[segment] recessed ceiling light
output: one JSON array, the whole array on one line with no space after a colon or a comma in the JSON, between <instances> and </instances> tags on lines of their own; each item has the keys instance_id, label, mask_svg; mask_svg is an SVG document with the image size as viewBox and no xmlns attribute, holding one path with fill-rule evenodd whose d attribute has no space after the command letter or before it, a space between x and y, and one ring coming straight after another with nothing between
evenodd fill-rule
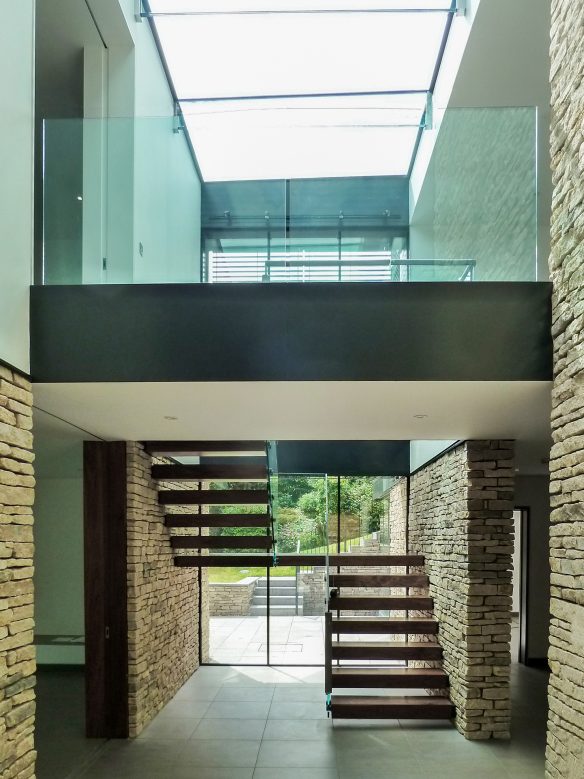
<instances>
[{"instance_id":1,"label":"recessed ceiling light","mask_svg":"<svg viewBox=\"0 0 584 779\"><path fill-rule=\"evenodd\" d=\"M177 421L178 419L178 417L174 416L164 416L165 421L166 420L173 421Z\"/></svg>"},{"instance_id":2,"label":"recessed ceiling light","mask_svg":"<svg viewBox=\"0 0 584 779\"><path fill-rule=\"evenodd\" d=\"M77 198L78 201L82 201L83 199L84 198L80 195L78 195Z\"/></svg>"},{"instance_id":3,"label":"recessed ceiling light","mask_svg":"<svg viewBox=\"0 0 584 779\"><path fill-rule=\"evenodd\" d=\"M416 414L415 413L414 418L419 419L427 418L428 416L428 414Z\"/></svg>"}]
</instances>

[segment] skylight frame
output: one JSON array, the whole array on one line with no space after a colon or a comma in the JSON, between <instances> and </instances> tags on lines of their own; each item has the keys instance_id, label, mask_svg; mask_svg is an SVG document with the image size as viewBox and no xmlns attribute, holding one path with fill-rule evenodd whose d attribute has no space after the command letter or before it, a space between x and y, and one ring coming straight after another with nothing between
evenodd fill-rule
<instances>
[{"instance_id":1,"label":"skylight frame","mask_svg":"<svg viewBox=\"0 0 584 779\"><path fill-rule=\"evenodd\" d=\"M210 104L230 101L263 101L267 104L271 101L286 99L353 97L358 98L374 96L405 95L424 95L429 106L454 13L458 13L460 0L445 2L441 0L372 0L368 3L363 2L363 7L355 8L355 1L347 0L305 0L302 8L297 8L298 0L294 0L294 9L287 8L267 13L266 9L258 10L258 4L273 5L275 0L257 0L254 4L241 0L222 0L229 3L248 6L253 5L254 9L225 10L217 7L221 5L221 0L215 0L211 7L196 12L201 16L281 15L332 14L410 14L414 13L431 14L440 17L444 24L441 33L428 89L385 89L338 91L291 92L260 94L211 95L207 94L186 97L177 93L156 24L156 17L193 15L188 13L163 13L150 11L147 0L141 0L153 31L176 103L176 110L179 117L179 126L186 130L187 121L183 114L188 114L191 104ZM429 114L425 112L417 127L417 137L407 167L402 165L403 175L410 175L423 129L427 126L427 118ZM349 175L393 175L385 168L374 173L370 170L356 171L350 174L346 171L331 172L325 177L345 177ZM187 130L187 140L192 151L196 167L200 170L192 139ZM290 175L290 178L314 178L320 176L308 171L300 176ZM204 180L225 181L225 176L200 177ZM193 4L199 0L168 0L174 4L178 2ZM236 175L233 180L247 180L255 177ZM271 179L275 176L257 176L258 180ZM276 0L282 5L287 5L283 0ZM162 0L152 0L153 4ZM370 7L377 3L377 7Z\"/></svg>"}]
</instances>

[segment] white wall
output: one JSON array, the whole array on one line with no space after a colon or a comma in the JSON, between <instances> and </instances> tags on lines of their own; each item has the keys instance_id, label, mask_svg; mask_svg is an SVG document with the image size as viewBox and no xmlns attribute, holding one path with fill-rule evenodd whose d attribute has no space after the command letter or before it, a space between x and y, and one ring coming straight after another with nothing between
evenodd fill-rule
<instances>
[{"instance_id":1,"label":"white wall","mask_svg":"<svg viewBox=\"0 0 584 779\"><path fill-rule=\"evenodd\" d=\"M532 231L538 243L537 269L534 258L531 262L532 275L540 279L548 279L549 225L551 202L551 176L549 162L549 50L550 0L487 0L480 2L469 0L467 16L455 18L435 92L435 119L439 128L443 108L505 107L528 106L537 108L537 146L534 138L534 151L538 160L537 211L532 202L527 207L518 196L525 187L524 179L512 180L513 164L508 163L510 173L505 173L504 142L498 171L489 164L490 154L483 154L482 175L472 173L476 185L473 195L476 199L484 184L491 182L494 176L509 178L509 186L501 203L501 213L529 208L535 211L531 220L523 219L523 227ZM411 179L411 231L412 256L421 258L426 251L434 249L436 257L443 248L432 243L431 227L434 207L441 204L441 197L434 190L431 161L439 130L424 132ZM461 137L454 142L460 154L460 177L464 184L464 158L473 159L473 150L481 150L480 133L475 129L465 133L461 127ZM514 119L506 143L517 146L517 135L522 130ZM493 255L497 256L497 244L504 246L505 236L493 229ZM492 213L496 213L496 195L494 191L491 199ZM477 199L477 219L481 216L481 202ZM526 251L524 243L510 251ZM503 232L511 229L512 221L502 226ZM469 239L468 243L471 251L474 245ZM453 221L458 216L453 208ZM506 258L501 258L501 265L506 264Z\"/></svg>"},{"instance_id":2,"label":"white wall","mask_svg":"<svg viewBox=\"0 0 584 779\"><path fill-rule=\"evenodd\" d=\"M515 494L515 506L529 508L528 531L529 544L528 551L528 649L529 659L541 659L547 657L548 646L550 586L549 541L550 506L549 489L549 475L518 475L516 479Z\"/></svg>"},{"instance_id":3,"label":"white wall","mask_svg":"<svg viewBox=\"0 0 584 779\"><path fill-rule=\"evenodd\" d=\"M40 432L35 508L35 631L36 635L83 636L85 632L84 617L83 507L82 441L49 440ZM58 645L41 644L38 648L38 662L74 664L84 662L84 644Z\"/></svg>"},{"instance_id":4,"label":"white wall","mask_svg":"<svg viewBox=\"0 0 584 779\"><path fill-rule=\"evenodd\" d=\"M109 6L109 19L105 18L105 7L90 0L108 43L108 115L115 118L109 121L108 156L107 279L109 283L190 282L200 279L201 183L183 131L175 132L174 103L148 20L136 21L134 0L106 0L105 6ZM125 28L125 36L110 27L112 14ZM125 121L124 117L132 117L133 121Z\"/></svg>"},{"instance_id":5,"label":"white wall","mask_svg":"<svg viewBox=\"0 0 584 779\"><path fill-rule=\"evenodd\" d=\"M34 139L34 0L0 0L0 150L0 358L25 372L29 372L29 288L32 278L33 248L33 161Z\"/></svg>"},{"instance_id":6,"label":"white wall","mask_svg":"<svg viewBox=\"0 0 584 779\"><path fill-rule=\"evenodd\" d=\"M410 442L410 471L413 472L435 457L456 442L455 440L415 440Z\"/></svg>"}]
</instances>

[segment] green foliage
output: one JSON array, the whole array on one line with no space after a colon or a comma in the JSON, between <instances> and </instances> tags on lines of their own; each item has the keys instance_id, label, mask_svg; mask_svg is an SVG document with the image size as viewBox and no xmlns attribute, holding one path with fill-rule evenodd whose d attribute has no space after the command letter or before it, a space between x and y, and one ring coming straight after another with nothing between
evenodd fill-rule
<instances>
[{"instance_id":1,"label":"green foliage","mask_svg":"<svg viewBox=\"0 0 584 779\"><path fill-rule=\"evenodd\" d=\"M333 477L328 480L328 496L326 495L324 478L301 475L281 475L278 480L277 531L279 552L295 552L299 540L301 550L313 549L327 543L327 523L326 519L327 497L331 529L336 530L337 500L337 480ZM343 517L343 537L369 533L378 530L383 512L383 502L373 499L372 489L373 479L369 477L340 477L341 513ZM263 513L266 507L249 505L245 506L219 506L213 508L212 514L235 513L242 514ZM213 534L228 536L244 536L254 534L250 528L218 528ZM260 485L252 483L217 483L212 486L218 488L254 489Z\"/></svg>"}]
</instances>

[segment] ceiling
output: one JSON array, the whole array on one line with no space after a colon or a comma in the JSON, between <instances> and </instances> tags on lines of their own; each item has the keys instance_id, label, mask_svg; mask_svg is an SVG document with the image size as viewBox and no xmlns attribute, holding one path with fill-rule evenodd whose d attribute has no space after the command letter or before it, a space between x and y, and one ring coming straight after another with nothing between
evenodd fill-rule
<instances>
[{"instance_id":1,"label":"ceiling","mask_svg":"<svg viewBox=\"0 0 584 779\"><path fill-rule=\"evenodd\" d=\"M545 471L543 460L549 456L550 440L549 420L551 383L546 382L294 382L104 383L34 384L35 403L38 408L64 419L93 435L108 440L172 439L177 440L389 440L513 438L518 440L519 466L525 474Z\"/></svg>"},{"instance_id":2,"label":"ceiling","mask_svg":"<svg viewBox=\"0 0 584 779\"><path fill-rule=\"evenodd\" d=\"M426 108L427 95L432 87L452 14L451 0L359 0L335 2L328 0L259 0L224 0L208 4L199 0L151 0L145 5L156 29L191 140L205 181L376 175L405 175L409 171Z\"/></svg>"}]
</instances>

